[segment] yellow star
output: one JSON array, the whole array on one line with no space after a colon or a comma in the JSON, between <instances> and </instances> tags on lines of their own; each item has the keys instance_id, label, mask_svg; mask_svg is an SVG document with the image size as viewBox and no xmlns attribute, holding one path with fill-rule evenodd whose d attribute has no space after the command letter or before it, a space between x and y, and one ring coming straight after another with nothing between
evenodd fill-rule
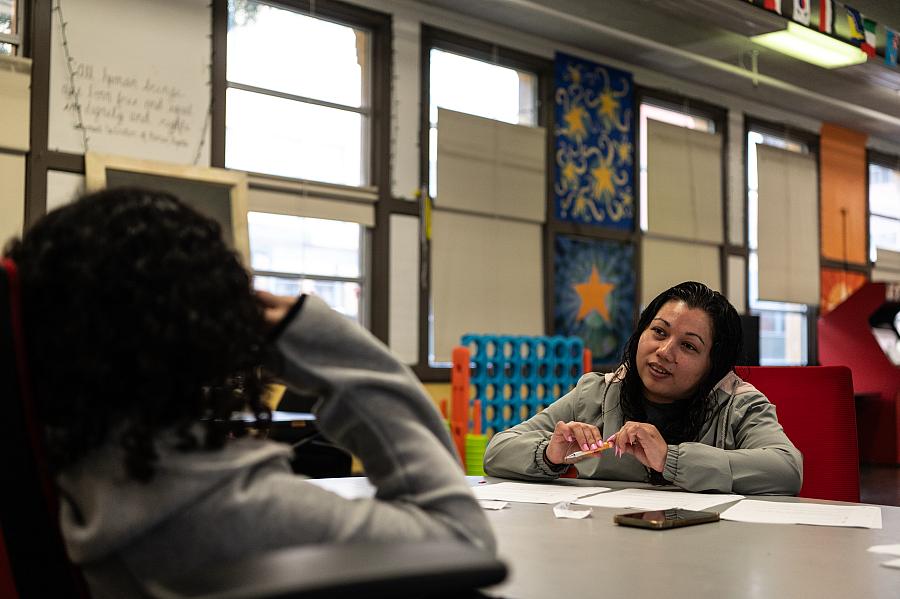
<instances>
[{"instance_id":1,"label":"yellow star","mask_svg":"<svg viewBox=\"0 0 900 599\"><path fill-rule=\"evenodd\" d=\"M612 180L612 171L606 166L601 164L591 170L591 173L594 178L594 197L600 198L604 191L608 191L610 194L614 194L614 186Z\"/></svg>"},{"instance_id":2,"label":"yellow star","mask_svg":"<svg viewBox=\"0 0 900 599\"><path fill-rule=\"evenodd\" d=\"M567 65L567 70L572 81L573 85L580 85L581 74L579 69L570 65Z\"/></svg>"},{"instance_id":3,"label":"yellow star","mask_svg":"<svg viewBox=\"0 0 900 599\"><path fill-rule=\"evenodd\" d=\"M567 162L562 170L562 175L565 180L571 182L577 181L577 169L576 165L572 162Z\"/></svg>"},{"instance_id":4,"label":"yellow star","mask_svg":"<svg viewBox=\"0 0 900 599\"><path fill-rule=\"evenodd\" d=\"M596 310L601 317L608 322L610 319L609 310L607 304L607 297L614 290L615 285L611 283L606 283L601 281L596 265L594 265L590 276L587 282L574 285L574 289L581 299L581 303L577 317L577 320L583 320L592 310Z\"/></svg>"},{"instance_id":5,"label":"yellow star","mask_svg":"<svg viewBox=\"0 0 900 599\"><path fill-rule=\"evenodd\" d=\"M586 133L584 122L586 116L586 112L582 106L573 106L564 116L563 118L567 125L569 135L576 137L584 136Z\"/></svg>"},{"instance_id":6,"label":"yellow star","mask_svg":"<svg viewBox=\"0 0 900 599\"><path fill-rule=\"evenodd\" d=\"M624 141L618 145L618 151L620 162L627 163L631 161L632 144L626 141Z\"/></svg>"},{"instance_id":7,"label":"yellow star","mask_svg":"<svg viewBox=\"0 0 900 599\"><path fill-rule=\"evenodd\" d=\"M611 119L615 120L615 114L619 106L619 102L615 98L610 90L607 90L600 96L601 104L599 111L601 115L606 115Z\"/></svg>"}]
</instances>

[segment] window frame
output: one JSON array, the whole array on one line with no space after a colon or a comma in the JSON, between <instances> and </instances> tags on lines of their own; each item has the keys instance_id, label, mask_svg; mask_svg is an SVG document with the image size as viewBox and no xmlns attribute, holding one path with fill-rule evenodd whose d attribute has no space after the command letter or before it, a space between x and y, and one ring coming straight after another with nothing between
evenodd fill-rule
<instances>
[{"instance_id":1,"label":"window frame","mask_svg":"<svg viewBox=\"0 0 900 599\"><path fill-rule=\"evenodd\" d=\"M0 44L10 44L15 46L15 52L11 55L16 56L26 56L25 45L25 41L26 37L23 32L27 22L25 13L28 3L20 0L12 0L15 10L15 29L16 33L10 34L0 33Z\"/></svg>"},{"instance_id":2,"label":"window frame","mask_svg":"<svg viewBox=\"0 0 900 599\"><path fill-rule=\"evenodd\" d=\"M872 217L876 216L894 221L900 223L900 217L895 217L879 214L873 214L871 210L870 181L870 171L869 167L873 165L893 170L900 173L900 156L890 154L876 150L871 149L867 149L866 154L866 221L867 225L866 230L866 248L869 253L868 266L864 271L869 280L871 277L871 273L874 268L874 262L871 255L872 225Z\"/></svg>"},{"instance_id":3,"label":"window frame","mask_svg":"<svg viewBox=\"0 0 900 599\"><path fill-rule=\"evenodd\" d=\"M487 62L500 66L533 73L537 79L537 126L545 127L546 171L548 175L545 182L546 210L547 220L551 213L552 167L552 135L548 124L552 122L552 108L553 61L476 38L439 28L423 22L420 31L420 56L419 181L420 189L427 193L429 188L430 166L429 134L430 126L430 56L432 48ZM446 367L433 367L429 360L431 305L431 261L430 240L424 238L420 254L419 316L418 327L418 359L412 370L424 382L449 382L452 368ZM548 256L547 222L543 225L542 254L544 258L544 331L549 330L553 315L549 305L550 287L547 283L548 267L552 268L552 250Z\"/></svg>"},{"instance_id":4,"label":"window frame","mask_svg":"<svg viewBox=\"0 0 900 599\"><path fill-rule=\"evenodd\" d=\"M635 138L636 192L635 196L638 200L636 204L634 217L635 271L638 275L635 284L636 301L635 310L635 325L641 310L640 299L643 293L641 277L642 243L645 237L653 239L671 239L667 236L646 232L641 229L644 190L641 184L641 169L640 158L644 151L641 142L643 132L639 130L641 106L647 104L711 121L714 125L714 133L722 135L721 159L722 211L723 240L722 244L698 243L701 245L719 248L719 268L722 291L725 296L729 296L728 281L728 256L733 255L747 257L746 247L731 245L728 231L730 210L728 190L729 160L728 162L729 132L728 110L724 107L665 90L643 86L635 85L635 94L634 129L637 133ZM745 280L745 303L748 290ZM686 242L682 239L672 239L675 241Z\"/></svg>"},{"instance_id":5,"label":"window frame","mask_svg":"<svg viewBox=\"0 0 900 599\"><path fill-rule=\"evenodd\" d=\"M387 344L389 329L389 262L390 214L402 209L396 205L401 202L391 197L390 185L391 135L391 85L393 65L392 46L392 18L390 14L335 0L263 0L266 4L364 30L370 34L368 58L370 62L368 106L367 148L364 149L368 179L365 186L354 187L259 173L251 173L250 188L267 188L267 183L287 182L301 186L305 183L321 188L325 186L334 190L328 196L338 198L342 187L353 192L371 189L376 195L374 228L362 227L361 260L363 282L360 300L360 321L378 338ZM213 0L212 104L210 161L212 166L225 167L226 94L229 85L227 78L227 48L228 0ZM360 201L348 196L349 201Z\"/></svg>"},{"instance_id":6,"label":"window frame","mask_svg":"<svg viewBox=\"0 0 900 599\"><path fill-rule=\"evenodd\" d=\"M746 254L746 265L745 270L747 298L747 314L758 316L760 310L751 308L750 297L750 282L749 278L750 256L749 197L750 193L749 180L749 161L748 150L750 133L754 132L803 143L807 146L809 152L815 159L818 181L820 169L820 142L819 135L791 125L767 120L744 114L744 129L742 141L743 153L744 205L744 233ZM806 366L818 365L817 342L817 324L820 305L806 305ZM818 250L820 274L823 266L835 267L836 264L821 258L821 246ZM817 209L821 213L821 189L817 195ZM762 347L762 327L759 327L759 346ZM837 268L843 268L851 266L840 263Z\"/></svg>"}]
</instances>

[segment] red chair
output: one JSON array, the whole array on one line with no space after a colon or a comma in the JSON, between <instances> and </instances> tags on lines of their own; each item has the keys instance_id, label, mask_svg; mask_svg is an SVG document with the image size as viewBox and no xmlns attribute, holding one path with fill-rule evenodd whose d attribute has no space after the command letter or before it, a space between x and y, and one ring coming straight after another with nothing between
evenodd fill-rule
<instances>
[{"instance_id":1,"label":"red chair","mask_svg":"<svg viewBox=\"0 0 900 599\"><path fill-rule=\"evenodd\" d=\"M821 367L737 367L737 374L764 394L776 406L778 419L787 435L804 456L803 483L799 497L858 502L860 497L859 459L855 408L851 372L849 368L841 366Z\"/></svg>"}]
</instances>

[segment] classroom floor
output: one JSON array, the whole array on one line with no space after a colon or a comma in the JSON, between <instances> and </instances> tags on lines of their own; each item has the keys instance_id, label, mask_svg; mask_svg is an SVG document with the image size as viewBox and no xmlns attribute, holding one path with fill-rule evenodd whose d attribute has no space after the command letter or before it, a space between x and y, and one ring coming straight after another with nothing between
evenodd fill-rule
<instances>
[{"instance_id":1,"label":"classroom floor","mask_svg":"<svg viewBox=\"0 0 900 599\"><path fill-rule=\"evenodd\" d=\"M860 490L861 502L885 505L900 506L900 466L892 465L880 465L860 464Z\"/></svg>"}]
</instances>

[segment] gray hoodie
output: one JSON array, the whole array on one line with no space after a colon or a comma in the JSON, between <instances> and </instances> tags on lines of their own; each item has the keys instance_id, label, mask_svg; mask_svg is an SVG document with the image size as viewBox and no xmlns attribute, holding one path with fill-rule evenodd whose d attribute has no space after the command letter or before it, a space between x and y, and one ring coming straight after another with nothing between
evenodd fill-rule
<instances>
[{"instance_id":1,"label":"gray hoodie","mask_svg":"<svg viewBox=\"0 0 900 599\"><path fill-rule=\"evenodd\" d=\"M689 442L668 446L663 478L687 491L713 491L729 493L797 495L802 483L802 456L787 437L777 419L774 407L762 393L730 372L716 385L710 395L716 407L714 417L701 429L699 442ZM560 474L543 461L543 454L557 421L577 421L596 425L605 437L619 430L625 421L618 399L622 383L618 373L584 375L573 390L527 421L494 436L485 452L484 463L485 472L493 476L537 480L558 478ZM617 457L610 450L595 458L584 459L577 466L579 478L650 482L650 472L632 455Z\"/></svg>"},{"instance_id":2,"label":"gray hoodie","mask_svg":"<svg viewBox=\"0 0 900 599\"><path fill-rule=\"evenodd\" d=\"M347 500L322 489L293 474L289 468L290 447L249 438L230 441L221 451L178 451L173 434L159 439L156 476L146 485L126 477L120 448L113 442L66 470L58 479L61 495L61 527L71 560L82 566L95 598L140 596L139 581L187 574L207 564L243 557L270 549L312 543L460 539L492 552L496 545L489 525L468 487L439 414L412 373L368 332L330 309L319 299L308 295L277 341L285 360L284 380L291 386L319 391L324 398L316 407L317 425L325 436L359 457L378 492L375 499Z\"/></svg>"}]
</instances>

